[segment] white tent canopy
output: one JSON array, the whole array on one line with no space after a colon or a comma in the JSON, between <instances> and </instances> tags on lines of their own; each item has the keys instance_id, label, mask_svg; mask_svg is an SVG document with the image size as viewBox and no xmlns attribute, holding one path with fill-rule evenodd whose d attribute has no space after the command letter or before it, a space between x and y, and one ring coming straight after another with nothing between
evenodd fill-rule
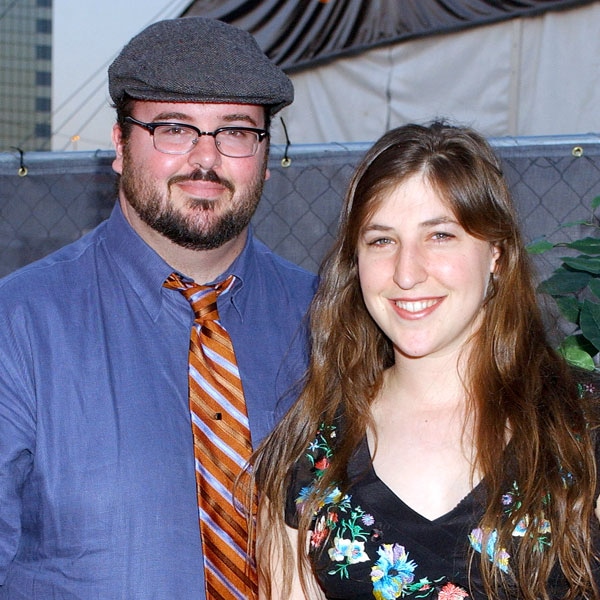
<instances>
[{"instance_id":1,"label":"white tent canopy","mask_svg":"<svg viewBox=\"0 0 600 600\"><path fill-rule=\"evenodd\" d=\"M553 135L600 132L600 2L595 2L581 7L529 17L522 17L447 34L439 34L372 49L355 56L345 57L291 74L296 92L296 101L282 113L292 143L372 141L387 129L411 121L426 121L438 116L473 125L489 136ZM276 128L275 141L280 143L282 132Z\"/></svg>"}]
</instances>

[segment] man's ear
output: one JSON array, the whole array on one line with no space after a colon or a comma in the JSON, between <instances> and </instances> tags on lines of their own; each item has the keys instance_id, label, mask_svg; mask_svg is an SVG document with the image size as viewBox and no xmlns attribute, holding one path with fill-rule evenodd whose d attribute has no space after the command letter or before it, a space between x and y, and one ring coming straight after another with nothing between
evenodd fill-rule
<instances>
[{"instance_id":1,"label":"man's ear","mask_svg":"<svg viewBox=\"0 0 600 600\"><path fill-rule=\"evenodd\" d=\"M122 174L123 160L123 145L124 145L121 126L117 123L114 123L112 131L112 140L116 155L112 165L114 171L118 174Z\"/></svg>"}]
</instances>

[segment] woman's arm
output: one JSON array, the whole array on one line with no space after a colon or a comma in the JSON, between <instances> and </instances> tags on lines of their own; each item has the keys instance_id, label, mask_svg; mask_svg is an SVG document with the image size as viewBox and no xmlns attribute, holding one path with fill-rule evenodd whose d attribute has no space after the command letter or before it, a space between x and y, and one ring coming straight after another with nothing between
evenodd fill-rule
<instances>
[{"instance_id":1,"label":"woman's arm","mask_svg":"<svg viewBox=\"0 0 600 600\"><path fill-rule=\"evenodd\" d=\"M268 517L269 512L266 499L262 498L260 504L257 522L256 549L259 589L259 600L325 600L325 597L316 580L310 573L307 588L308 596L304 593L300 581L297 550L298 546L298 531L286 525L284 534L286 538L283 544L279 543L273 533L274 528ZM290 588L286 588L285 582ZM287 560L283 559L287 556Z\"/></svg>"}]
</instances>

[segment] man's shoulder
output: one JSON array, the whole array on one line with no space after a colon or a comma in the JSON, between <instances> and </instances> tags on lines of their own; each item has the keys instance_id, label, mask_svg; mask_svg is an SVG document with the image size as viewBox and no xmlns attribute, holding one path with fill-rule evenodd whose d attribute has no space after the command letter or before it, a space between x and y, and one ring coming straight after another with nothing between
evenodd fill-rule
<instances>
[{"instance_id":1,"label":"man's shoulder","mask_svg":"<svg viewBox=\"0 0 600 600\"><path fill-rule=\"evenodd\" d=\"M316 286L317 276L313 273L301 267L289 260L276 253L255 237L253 241L256 259L261 272L266 272L270 271L285 280L314 290Z\"/></svg>"},{"instance_id":2,"label":"man's shoulder","mask_svg":"<svg viewBox=\"0 0 600 600\"><path fill-rule=\"evenodd\" d=\"M93 230L80 238L54 251L46 256L24 266L0 279L0 299L16 294L22 296L30 292L35 294L37 290L46 290L54 284L76 286L78 282L77 276L90 276L91 266L95 263L94 252L103 239L104 222Z\"/></svg>"}]
</instances>

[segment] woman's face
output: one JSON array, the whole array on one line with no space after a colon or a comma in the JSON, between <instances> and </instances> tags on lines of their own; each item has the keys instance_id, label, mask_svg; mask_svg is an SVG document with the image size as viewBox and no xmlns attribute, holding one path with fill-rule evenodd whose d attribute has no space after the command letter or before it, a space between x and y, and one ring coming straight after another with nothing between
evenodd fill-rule
<instances>
[{"instance_id":1,"label":"woman's face","mask_svg":"<svg viewBox=\"0 0 600 600\"><path fill-rule=\"evenodd\" d=\"M467 233L457 221L453 213L421 175L417 174L409 178L387 195L361 229L357 249L359 278L362 292L369 313L394 345L397 362L409 358L440 357L458 354L477 327L490 276L494 272L500 250L490 243L478 239Z\"/></svg>"}]
</instances>

